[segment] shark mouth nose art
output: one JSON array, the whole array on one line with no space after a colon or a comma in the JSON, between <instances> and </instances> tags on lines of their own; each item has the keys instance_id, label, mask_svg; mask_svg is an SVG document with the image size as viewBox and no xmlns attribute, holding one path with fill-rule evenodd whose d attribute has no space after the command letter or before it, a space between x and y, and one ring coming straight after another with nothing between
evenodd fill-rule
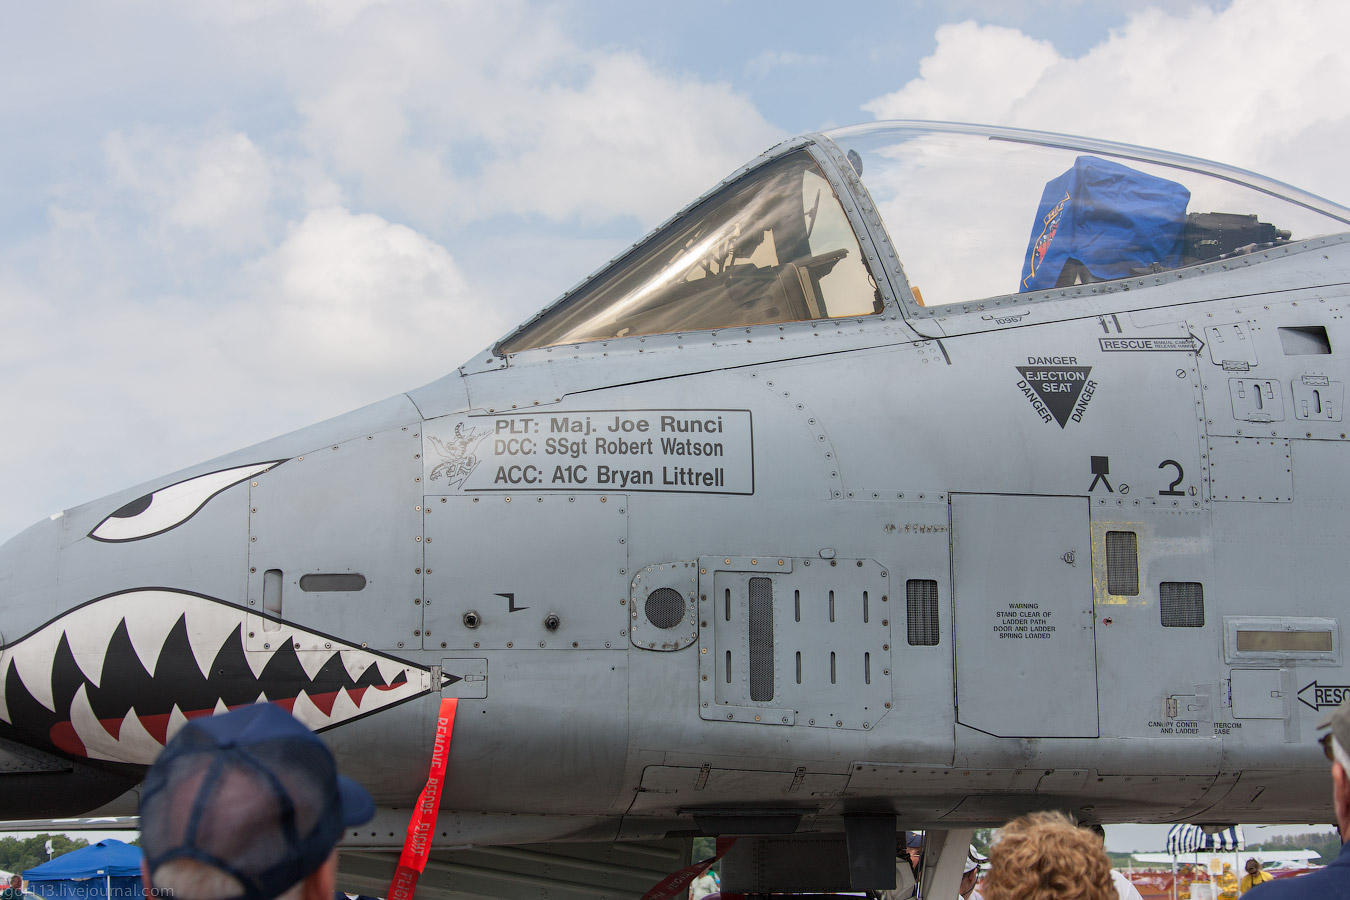
<instances>
[{"instance_id":1,"label":"shark mouth nose art","mask_svg":"<svg viewBox=\"0 0 1350 900\"><path fill-rule=\"evenodd\" d=\"M145 588L113 594L75 607L0 651L0 719L34 742L45 743L74 756L149 765L166 742L186 720L261 701L280 704L313 730L324 730L420 696L433 689L430 669L283 622L268 634L268 650L245 650L248 610L204 595L159 588Z\"/></svg>"}]
</instances>

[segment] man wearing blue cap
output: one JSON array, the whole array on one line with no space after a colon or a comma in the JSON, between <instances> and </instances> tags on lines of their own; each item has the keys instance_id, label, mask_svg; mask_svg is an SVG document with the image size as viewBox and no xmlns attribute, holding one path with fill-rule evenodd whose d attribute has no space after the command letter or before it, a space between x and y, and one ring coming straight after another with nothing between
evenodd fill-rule
<instances>
[{"instance_id":1,"label":"man wearing blue cap","mask_svg":"<svg viewBox=\"0 0 1350 900\"><path fill-rule=\"evenodd\" d=\"M336 880L336 847L344 828L367 821L374 815L374 803L362 786L338 774L332 754L312 732L277 705L262 702L218 716L193 719L168 744L147 773L140 800L142 871L148 894L182 900L333 900Z\"/></svg>"},{"instance_id":2,"label":"man wearing blue cap","mask_svg":"<svg viewBox=\"0 0 1350 900\"><path fill-rule=\"evenodd\" d=\"M1324 900L1350 900L1350 828L1350 748L1350 699L1319 724L1319 728L1331 728L1320 740L1325 756L1331 764L1333 806L1342 843L1338 856L1326 866L1305 875L1258 884L1243 895L1244 900L1301 900L1305 898Z\"/></svg>"},{"instance_id":3,"label":"man wearing blue cap","mask_svg":"<svg viewBox=\"0 0 1350 900\"><path fill-rule=\"evenodd\" d=\"M902 831L897 834L896 855L896 888L878 893L880 900L910 900L917 896L917 879L923 843L923 835L919 832L907 833Z\"/></svg>"}]
</instances>

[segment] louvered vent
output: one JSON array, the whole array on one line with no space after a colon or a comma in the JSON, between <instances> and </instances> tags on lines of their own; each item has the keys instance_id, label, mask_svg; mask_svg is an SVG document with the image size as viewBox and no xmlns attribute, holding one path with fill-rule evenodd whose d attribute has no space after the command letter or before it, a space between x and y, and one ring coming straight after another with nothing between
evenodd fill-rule
<instances>
[{"instance_id":1,"label":"louvered vent","mask_svg":"<svg viewBox=\"0 0 1350 900\"><path fill-rule=\"evenodd\" d=\"M939 641L938 596L937 581L928 579L911 579L906 582L907 620L908 644L916 646L930 646L937 645Z\"/></svg>"}]
</instances>

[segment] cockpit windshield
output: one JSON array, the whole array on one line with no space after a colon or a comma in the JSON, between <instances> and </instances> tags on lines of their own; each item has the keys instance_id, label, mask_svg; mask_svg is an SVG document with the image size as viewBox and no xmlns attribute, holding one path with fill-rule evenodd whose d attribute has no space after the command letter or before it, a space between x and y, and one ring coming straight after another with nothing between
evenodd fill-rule
<instances>
[{"instance_id":1,"label":"cockpit windshield","mask_svg":"<svg viewBox=\"0 0 1350 900\"><path fill-rule=\"evenodd\" d=\"M864 262L853 230L829 183L808 153L800 150L752 172L691 210L540 318L504 341L497 351L502 354L562 344L644 335L717 329L725 327L874 314L882 309L880 296Z\"/></svg>"},{"instance_id":2,"label":"cockpit windshield","mask_svg":"<svg viewBox=\"0 0 1350 900\"><path fill-rule=\"evenodd\" d=\"M1350 229L1350 210L1253 174L1185 157L1114 144L1011 130L888 124L839 129L826 135L853 158L903 267L916 306L929 308L986 298L1131 277L1189 266Z\"/></svg>"}]
</instances>

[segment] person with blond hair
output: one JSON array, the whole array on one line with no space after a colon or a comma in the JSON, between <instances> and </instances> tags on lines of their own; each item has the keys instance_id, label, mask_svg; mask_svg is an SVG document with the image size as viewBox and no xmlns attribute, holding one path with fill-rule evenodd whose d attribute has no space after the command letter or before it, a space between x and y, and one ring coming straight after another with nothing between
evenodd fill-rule
<instances>
[{"instance_id":1,"label":"person with blond hair","mask_svg":"<svg viewBox=\"0 0 1350 900\"><path fill-rule=\"evenodd\" d=\"M1116 892L1110 874L1111 866L1102 844L1092 833L1078 827L1068 817L1056 812L1041 812L1025 815L1013 820L1001 829L989 854L990 870L982 885L984 900L1115 900Z\"/></svg>"}]
</instances>

